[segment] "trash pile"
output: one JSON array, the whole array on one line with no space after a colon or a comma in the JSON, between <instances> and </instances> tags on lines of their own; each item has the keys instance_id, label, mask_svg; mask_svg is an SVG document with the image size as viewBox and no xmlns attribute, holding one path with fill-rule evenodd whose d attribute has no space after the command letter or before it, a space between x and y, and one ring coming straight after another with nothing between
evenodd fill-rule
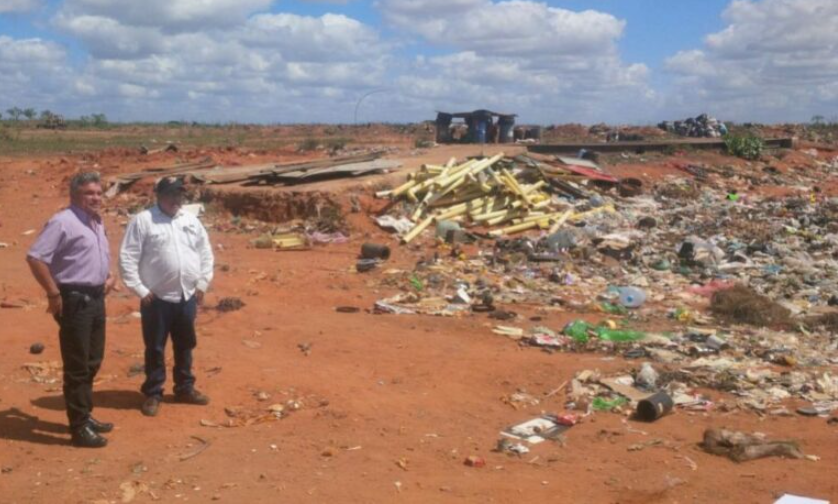
<instances>
[{"instance_id":1,"label":"trash pile","mask_svg":"<svg viewBox=\"0 0 838 504\"><path fill-rule=\"evenodd\" d=\"M400 231L402 243L409 243L433 224L437 222L437 235L449 241L460 241L464 239L460 223L485 230L484 237L497 237L515 234L536 228L555 233L564 225L580 222L598 213L613 211L613 207L600 205L587 205L586 211L578 212L567 198L587 197L592 195L576 183L581 179L589 179L616 186L621 181L600 172L599 167L588 160L560 157L557 162L540 162L525 156L506 159L502 153L490 158L472 159L459 163L453 158L445 166L423 165L419 171L408 176L408 181L396 188L378 192L375 196L390 198L394 204L401 203L406 216L399 218L388 215L378 218L379 226Z\"/></svg>"},{"instance_id":2,"label":"trash pile","mask_svg":"<svg viewBox=\"0 0 838 504\"><path fill-rule=\"evenodd\" d=\"M694 118L688 118L682 121L664 121L659 124L659 128L670 133L685 137L710 138L719 138L727 134L728 130L726 125L717 119L706 114L702 114Z\"/></svg>"},{"instance_id":3,"label":"trash pile","mask_svg":"<svg viewBox=\"0 0 838 504\"><path fill-rule=\"evenodd\" d=\"M481 232L487 225L474 210L447 193L449 207L437 208L427 203L440 193L435 182L446 167L421 174L387 195L405 204L402 210L424 219L401 229L411 240L437 219L436 247L410 271L391 269L381 272L380 288L397 292L374 303L375 313L489 317L496 333L549 352L605 352L655 365L660 378L646 395L665 389L677 407L710 408L717 406L694 392L698 388L734 393L735 401L723 408L746 408L762 414L793 414L782 403L792 397L811 403L797 413L821 416L838 409L838 376L829 370L838 360L838 263L838 200L817 195L776 198L743 193L731 199L731 187L754 187L760 180L780 178L805 190L817 181L806 174L782 175L765 171L728 177L710 170L686 170L690 177L673 177L644 192L620 190L626 180L599 184L608 175L592 170L569 185L565 175L554 185L541 161L530 171L529 160L516 158L515 177L528 187L538 186L538 193L550 193L544 226L537 216L526 222L540 233L510 238L508 228ZM508 180L494 184L491 172L483 177L459 179L473 197L518 204L511 212L540 212L527 206ZM517 306L580 314L564 327L549 327L516 314ZM456 230L472 237L474 245L453 240L447 219L458 219ZM491 163L469 163L461 171L486 170L503 161L491 157ZM607 388L604 396L594 389L592 397L607 402L626 395ZM623 384L637 389L637 371ZM644 329L661 326L660 320L675 328L667 331ZM415 186L413 207L405 194ZM448 163L448 174L458 164ZM511 211L501 207L498 216ZM484 192L483 182L494 191Z\"/></svg>"},{"instance_id":4,"label":"trash pile","mask_svg":"<svg viewBox=\"0 0 838 504\"><path fill-rule=\"evenodd\" d=\"M416 204L410 220L416 223L402 237L403 243L409 243L434 222L450 221L455 222L467 218L471 221L490 226L510 223L514 224L492 232L493 236L546 226L562 216L545 211L551 202L548 195L540 191L546 182L525 183L510 172L508 163L500 163L505 158L502 153L487 159L472 159L458 164L454 158L443 166L424 165L417 173L411 174L408 181L395 189L378 193L379 198L386 196L396 201L401 199Z\"/></svg>"}]
</instances>

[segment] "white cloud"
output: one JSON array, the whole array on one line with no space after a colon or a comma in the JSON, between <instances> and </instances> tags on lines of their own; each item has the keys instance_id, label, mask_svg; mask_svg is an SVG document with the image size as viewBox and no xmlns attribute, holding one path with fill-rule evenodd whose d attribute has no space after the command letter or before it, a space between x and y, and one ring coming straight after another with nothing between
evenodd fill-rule
<instances>
[{"instance_id":1,"label":"white cloud","mask_svg":"<svg viewBox=\"0 0 838 504\"><path fill-rule=\"evenodd\" d=\"M432 117L436 109L488 108L519 113L526 122L596 121L648 115L657 98L649 86L649 68L622 61L617 46L626 22L604 12L558 9L536 1L448 0L380 0L377 5L387 23L398 30L389 41L382 39L379 29L345 15L304 16L285 12L265 12L272 0L152 0L143 3L106 0L66 0L52 17L52 26L79 43L86 53L68 58L57 44L40 42L60 57L51 64L60 71L36 75L25 58L6 62L8 75L0 78L52 82L51 101L64 103L60 110L70 116L102 110L114 119L149 120L182 119L220 121L351 121L357 99L374 88L383 90L365 99L360 120L409 121ZM400 57L417 48L432 55ZM8 40L22 54L22 41Z\"/></svg>"},{"instance_id":2,"label":"white cloud","mask_svg":"<svg viewBox=\"0 0 838 504\"><path fill-rule=\"evenodd\" d=\"M426 43L452 51L442 56L419 58L399 81L399 90L418 106L424 99L426 110L445 109L493 108L521 113L527 121L549 122L570 120L591 122L610 119L617 115L640 117L649 112L654 95L648 85L649 70L644 64L626 64L621 59L616 45L625 27L625 22L609 14L590 10L580 12L551 7L544 3L522 0L495 2L488 0L380 0L378 4L386 20L398 28L419 36Z\"/></svg>"},{"instance_id":3,"label":"white cloud","mask_svg":"<svg viewBox=\"0 0 838 504\"><path fill-rule=\"evenodd\" d=\"M383 80L389 56L388 48L375 29L345 15L328 14L317 17L283 13L270 14L253 12L271 3L266 0L229 1L225 0L173 0L168 4L155 0L150 3L146 12L132 6L123 11L114 9L111 2L103 0L69 0L53 18L54 25L81 42L90 54L87 63L78 70L71 90L87 102L96 97L99 106L111 109L115 118L164 119L182 117L199 120L269 121L289 118L281 110L304 115L293 120L336 120L341 107L351 114L352 95ZM203 15L203 19L216 20L198 30L191 27ZM217 14L236 11L220 20ZM205 9L197 9L198 4L207 4Z\"/></svg>"},{"instance_id":4,"label":"white cloud","mask_svg":"<svg viewBox=\"0 0 838 504\"><path fill-rule=\"evenodd\" d=\"M734 120L785 121L804 121L816 114L829 116L836 113L838 89L838 3L831 0L737 0L730 4L722 16L729 25L721 31L707 36L703 48L678 52L666 61L666 67L676 78L671 104L687 113L695 114L703 110Z\"/></svg>"},{"instance_id":5,"label":"white cloud","mask_svg":"<svg viewBox=\"0 0 838 504\"><path fill-rule=\"evenodd\" d=\"M206 30L214 28L235 26L245 21L252 13L265 10L272 4L274 0L155 0L133 1L93 0L66 0L61 9L61 16L71 18L79 16L97 16L111 19L124 26L147 27L158 29L164 32L176 32Z\"/></svg>"},{"instance_id":6,"label":"white cloud","mask_svg":"<svg viewBox=\"0 0 838 504\"><path fill-rule=\"evenodd\" d=\"M281 14L263 14L252 17L243 27L239 38L242 42L253 47L280 49L289 60L326 62L327 61L343 61L347 59L376 55L382 51L383 45L374 29L354 19L342 15L326 14L320 17L304 17L296 15L280 13Z\"/></svg>"},{"instance_id":7,"label":"white cloud","mask_svg":"<svg viewBox=\"0 0 838 504\"><path fill-rule=\"evenodd\" d=\"M164 42L163 37L157 29L148 27L127 26L114 19L95 15L83 15L73 16L61 12L55 19L56 24L65 31L79 39L88 49L94 58L130 58L143 57L158 52L163 48Z\"/></svg>"},{"instance_id":8,"label":"white cloud","mask_svg":"<svg viewBox=\"0 0 838 504\"><path fill-rule=\"evenodd\" d=\"M386 18L399 27L419 34L432 44L455 47L490 54L515 55L531 55L535 52L557 55L569 55L581 53L594 54L612 51L616 40L622 35L625 23L609 14L590 10L579 12L551 7L544 3L522 0L495 2L488 0L381 0L380 5Z\"/></svg>"},{"instance_id":9,"label":"white cloud","mask_svg":"<svg viewBox=\"0 0 838 504\"><path fill-rule=\"evenodd\" d=\"M41 0L0 0L0 14L7 13L23 13L35 10L41 6Z\"/></svg>"},{"instance_id":10,"label":"white cloud","mask_svg":"<svg viewBox=\"0 0 838 504\"><path fill-rule=\"evenodd\" d=\"M26 107L35 102L44 103L51 106L55 103L61 89L71 81L71 73L67 70L65 50L54 43L35 38L29 39L16 39L0 35L0 85L3 101L0 105L3 109L13 106Z\"/></svg>"}]
</instances>

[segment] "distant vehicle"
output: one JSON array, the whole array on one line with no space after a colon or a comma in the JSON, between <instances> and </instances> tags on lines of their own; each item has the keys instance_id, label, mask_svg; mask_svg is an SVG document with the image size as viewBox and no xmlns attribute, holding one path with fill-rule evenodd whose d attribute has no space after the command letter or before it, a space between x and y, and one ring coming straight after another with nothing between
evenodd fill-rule
<instances>
[{"instance_id":1,"label":"distant vehicle","mask_svg":"<svg viewBox=\"0 0 838 504\"><path fill-rule=\"evenodd\" d=\"M61 115L57 114L50 114L40 120L36 127L44 129L66 129L67 125L66 121Z\"/></svg>"}]
</instances>

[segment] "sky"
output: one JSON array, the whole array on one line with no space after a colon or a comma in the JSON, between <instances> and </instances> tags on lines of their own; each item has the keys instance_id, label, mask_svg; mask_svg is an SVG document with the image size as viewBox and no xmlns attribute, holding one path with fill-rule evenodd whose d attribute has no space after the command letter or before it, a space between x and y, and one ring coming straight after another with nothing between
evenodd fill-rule
<instances>
[{"instance_id":1,"label":"sky","mask_svg":"<svg viewBox=\"0 0 838 504\"><path fill-rule=\"evenodd\" d=\"M838 0L821 0L147 0L0 0L0 114L12 107L46 109L71 117L103 112L112 121L182 121L256 123L293 123L412 122L435 118L435 111L461 111L482 108L519 115L519 123L542 124L576 123L650 124L708 113L723 120L775 123L808 121L815 115L838 118Z\"/></svg>"}]
</instances>

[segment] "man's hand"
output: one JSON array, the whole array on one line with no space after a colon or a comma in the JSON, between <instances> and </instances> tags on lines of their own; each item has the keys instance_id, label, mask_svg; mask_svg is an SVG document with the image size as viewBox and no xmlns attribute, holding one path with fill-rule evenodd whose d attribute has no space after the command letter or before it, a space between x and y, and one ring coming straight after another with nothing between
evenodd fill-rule
<instances>
[{"instance_id":1,"label":"man's hand","mask_svg":"<svg viewBox=\"0 0 838 504\"><path fill-rule=\"evenodd\" d=\"M198 289L195 294L197 303L199 305L203 305L204 297L205 293L202 291Z\"/></svg>"},{"instance_id":2,"label":"man's hand","mask_svg":"<svg viewBox=\"0 0 838 504\"><path fill-rule=\"evenodd\" d=\"M52 295L48 296L48 302L47 313L51 314L54 318L60 318L62 313L63 307L62 298L60 294L56 295Z\"/></svg>"},{"instance_id":3,"label":"man's hand","mask_svg":"<svg viewBox=\"0 0 838 504\"><path fill-rule=\"evenodd\" d=\"M120 290L118 286L115 277L109 276L106 281L104 294L107 296L110 292L119 292Z\"/></svg>"},{"instance_id":4,"label":"man's hand","mask_svg":"<svg viewBox=\"0 0 838 504\"><path fill-rule=\"evenodd\" d=\"M144 307L149 307L155 298L154 294L150 292L150 293L145 296L141 301L141 305Z\"/></svg>"}]
</instances>

